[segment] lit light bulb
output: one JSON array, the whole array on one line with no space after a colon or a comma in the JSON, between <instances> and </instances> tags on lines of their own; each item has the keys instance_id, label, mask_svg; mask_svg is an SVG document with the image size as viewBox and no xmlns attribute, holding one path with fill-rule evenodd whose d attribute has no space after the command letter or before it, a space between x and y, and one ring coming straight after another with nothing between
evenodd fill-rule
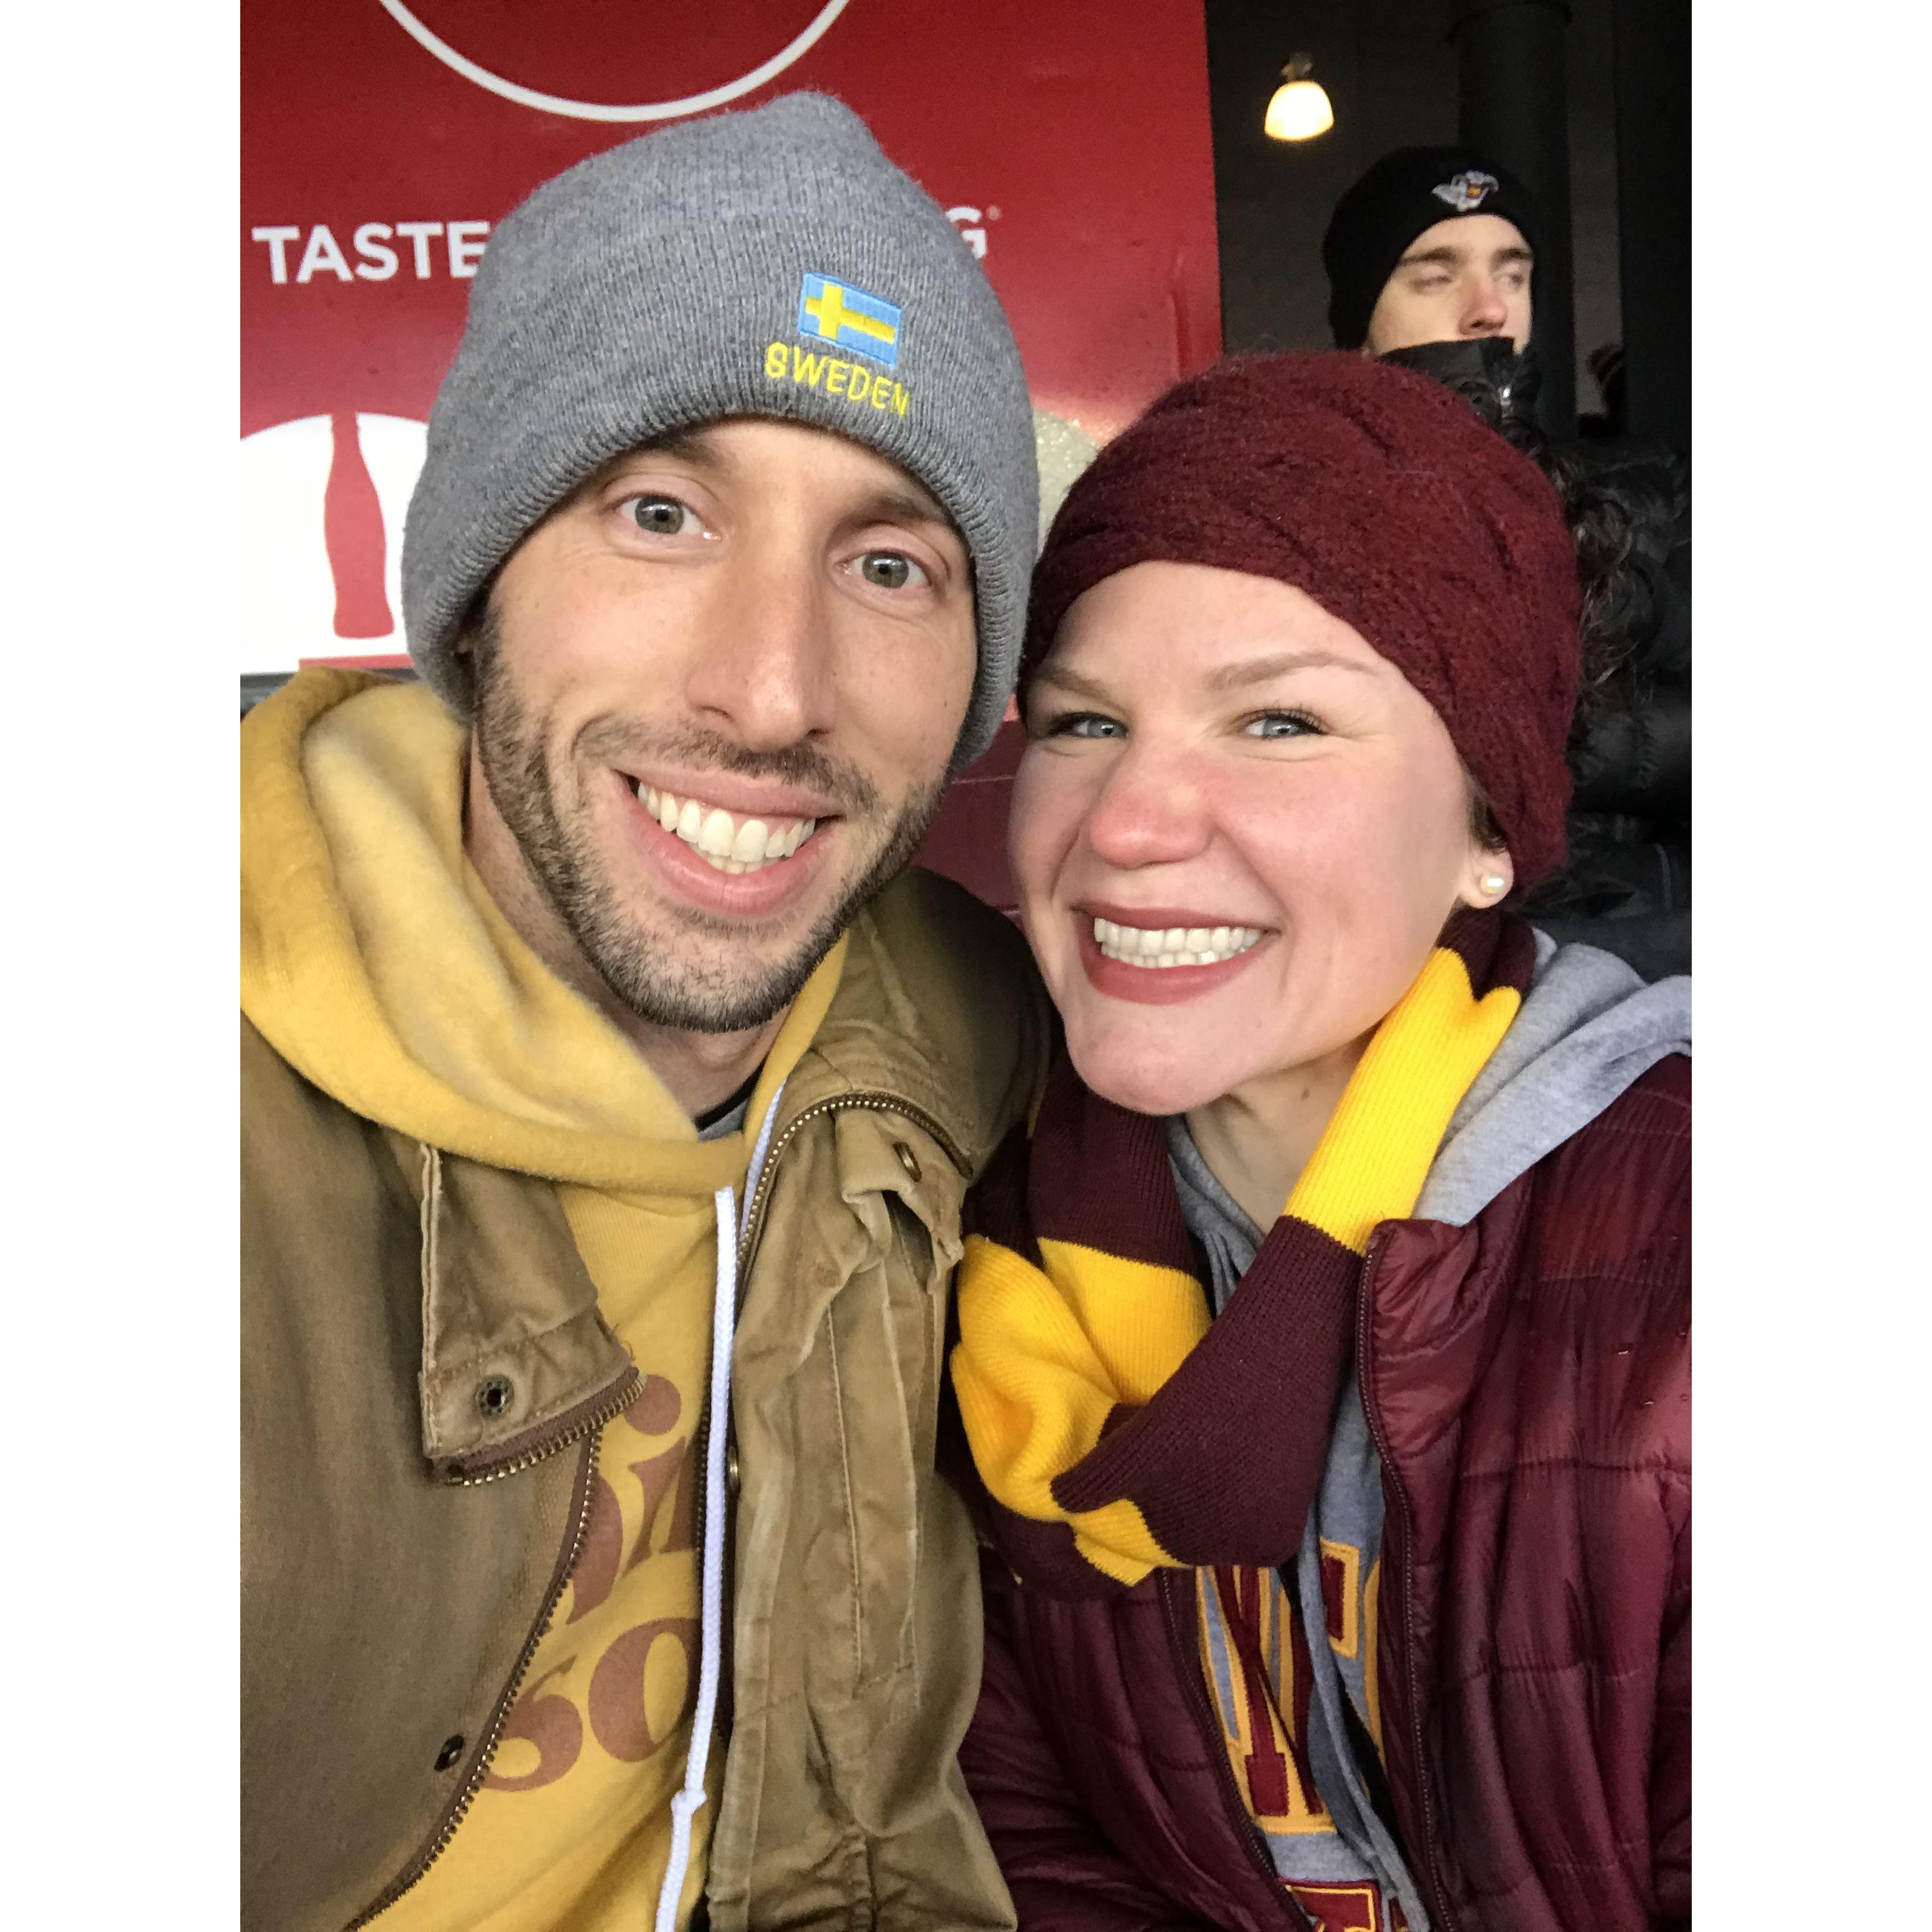
<instances>
[{"instance_id":1,"label":"lit light bulb","mask_svg":"<svg viewBox=\"0 0 1932 1932\"><path fill-rule=\"evenodd\" d=\"M1282 84L1275 90L1266 111L1263 129L1268 137L1286 141L1306 140L1324 133L1334 126L1334 111L1324 88L1311 78L1312 60L1306 54L1297 54L1282 68Z\"/></svg>"}]
</instances>

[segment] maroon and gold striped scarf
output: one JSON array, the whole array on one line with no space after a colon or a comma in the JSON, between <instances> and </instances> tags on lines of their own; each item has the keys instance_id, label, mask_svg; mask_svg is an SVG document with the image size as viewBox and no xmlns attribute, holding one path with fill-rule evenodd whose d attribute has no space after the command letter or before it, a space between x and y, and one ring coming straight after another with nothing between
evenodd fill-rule
<instances>
[{"instance_id":1,"label":"maroon and gold striped scarf","mask_svg":"<svg viewBox=\"0 0 1932 1932\"><path fill-rule=\"evenodd\" d=\"M1454 1112L1518 1011L1534 962L1534 934L1520 920L1493 911L1456 914L1414 986L1378 1027L1289 1199L1220 1318L1214 1321L1157 1118L1130 1113L1087 1090L1060 1048L1035 1120L1004 1143L969 1204L950 1376L992 1531L1016 1572L1056 1594L1090 1596L1131 1586L1159 1566L1278 1565L1293 1559L1318 1483L1349 1348L1361 1263L1376 1225L1411 1213Z\"/></svg>"}]
</instances>

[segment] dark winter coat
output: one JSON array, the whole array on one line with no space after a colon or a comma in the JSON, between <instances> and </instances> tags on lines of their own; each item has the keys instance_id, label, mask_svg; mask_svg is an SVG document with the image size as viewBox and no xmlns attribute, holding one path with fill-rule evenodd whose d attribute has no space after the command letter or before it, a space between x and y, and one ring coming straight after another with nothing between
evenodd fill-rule
<instances>
[{"instance_id":1,"label":"dark winter coat","mask_svg":"<svg viewBox=\"0 0 1932 1932\"><path fill-rule=\"evenodd\" d=\"M1636 1932L1688 1924L1690 1912L1689 1060L1673 1054L1642 1076L1592 1123L1507 1187L1464 1228L1418 1220L1383 1224L1368 1251L1357 1342L1360 1391L1380 1455L1386 1510L1377 1663L1387 1786L1377 1800L1396 1828L1437 1932ZM1191 1575L1168 1570L1120 1596L1075 1603L1024 1587L987 1554L985 1678L961 1762L1027 1932L1138 1932L1208 1927L1234 1932L1306 1925L1238 1798L1199 1674Z\"/></svg>"}]
</instances>

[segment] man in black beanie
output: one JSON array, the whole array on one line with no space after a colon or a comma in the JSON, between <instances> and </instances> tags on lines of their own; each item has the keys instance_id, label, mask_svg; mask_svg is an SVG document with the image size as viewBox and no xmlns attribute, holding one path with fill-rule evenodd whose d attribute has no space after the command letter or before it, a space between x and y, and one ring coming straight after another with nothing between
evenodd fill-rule
<instances>
[{"instance_id":1,"label":"man in black beanie","mask_svg":"<svg viewBox=\"0 0 1932 1932\"><path fill-rule=\"evenodd\" d=\"M1558 486L1580 554L1591 692L1570 748L1574 788L1568 830L1570 862L1528 908L1540 927L1563 941L1580 940L1620 955L1649 979L1690 970L1689 777L1690 750L1688 477L1678 459L1660 446L1551 442L1534 418L1538 374L1529 345L1538 212L1524 184L1500 166L1461 146L1417 146L1385 154L1337 202L1322 246L1330 289L1329 320L1336 346L1412 368L1454 389L1493 428L1531 454Z\"/></svg>"},{"instance_id":2,"label":"man in black beanie","mask_svg":"<svg viewBox=\"0 0 1932 1932\"><path fill-rule=\"evenodd\" d=\"M1376 356L1425 343L1488 337L1506 338L1519 352L1529 340L1537 214L1527 188L1507 170L1462 147L1438 146L1398 148L1377 160L1340 198L1324 238L1322 256L1331 287L1329 319L1336 346Z\"/></svg>"}]
</instances>

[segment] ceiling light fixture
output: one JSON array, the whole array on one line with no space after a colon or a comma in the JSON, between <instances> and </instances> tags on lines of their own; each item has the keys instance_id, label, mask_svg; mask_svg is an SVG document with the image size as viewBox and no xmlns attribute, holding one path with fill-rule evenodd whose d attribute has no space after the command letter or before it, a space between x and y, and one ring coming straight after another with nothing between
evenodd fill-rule
<instances>
[{"instance_id":1,"label":"ceiling light fixture","mask_svg":"<svg viewBox=\"0 0 1932 1932\"><path fill-rule=\"evenodd\" d=\"M1264 126L1266 136L1283 141L1300 141L1314 138L1333 128L1334 116L1328 96L1321 85L1312 78L1312 58L1304 52L1293 55L1282 70L1282 82L1272 95L1267 110Z\"/></svg>"}]
</instances>

